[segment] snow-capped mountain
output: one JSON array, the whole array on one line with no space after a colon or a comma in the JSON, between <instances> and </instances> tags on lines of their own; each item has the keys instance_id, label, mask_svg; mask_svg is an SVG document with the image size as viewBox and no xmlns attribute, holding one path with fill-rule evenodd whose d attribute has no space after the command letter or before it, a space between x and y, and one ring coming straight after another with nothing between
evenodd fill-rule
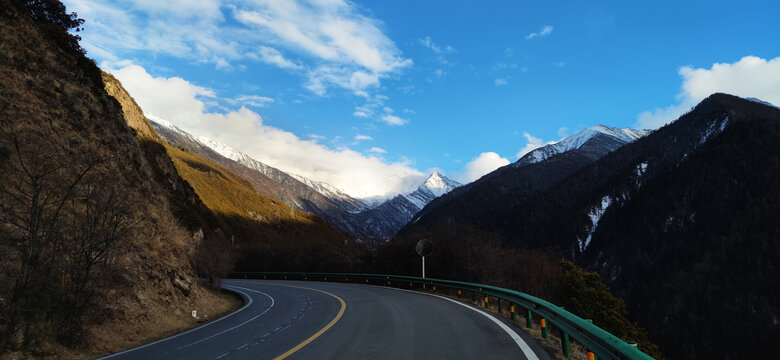
<instances>
[{"instance_id":1,"label":"snow-capped mountain","mask_svg":"<svg viewBox=\"0 0 780 360\"><path fill-rule=\"evenodd\" d=\"M360 214L361 226L373 234L372 238L377 239L387 240L405 225L429 203L438 197L462 185L437 172L433 172L415 191L408 194L398 195Z\"/></svg>"},{"instance_id":2,"label":"snow-capped mountain","mask_svg":"<svg viewBox=\"0 0 780 360\"><path fill-rule=\"evenodd\" d=\"M431 257L430 268L444 268L448 277L473 276L474 265L452 260L457 256L472 256L475 246L495 246L497 251L520 249L544 252L554 258L568 258L585 269L598 271L614 294L624 299L628 310L653 338L665 340L664 355L673 358L712 358L721 355L718 335L732 331L733 325L715 321L704 330L710 335L693 334L685 340L667 336L669 323L657 319L722 319L723 313L740 306L766 334L776 330L777 309L758 304L776 304L780 290L766 291L760 284L777 283L776 266L769 272L758 264L780 264L780 253L769 251L780 240L777 212L780 196L777 180L780 173L780 110L762 102L715 93L673 122L635 141L629 132L623 139L600 132L578 148L523 166L506 166L433 201L394 237L390 246L402 250L409 249L423 237L435 242L440 255L444 251L448 256ZM399 251L387 262L401 265L409 252ZM495 265L482 276L489 278L500 272ZM407 261L406 273L420 265ZM473 262L489 262L494 256L484 256ZM745 347L734 347L731 354L742 354ZM516 270L513 262L506 262L507 272ZM743 294L739 298L717 294ZM699 345L680 347L680 343ZM606 148L609 138L613 145Z\"/></svg>"},{"instance_id":3,"label":"snow-capped mountain","mask_svg":"<svg viewBox=\"0 0 780 360\"><path fill-rule=\"evenodd\" d=\"M428 179L413 192L405 195L406 199L411 202L419 208L418 211L434 199L462 185L461 184L446 177L437 172L433 172Z\"/></svg>"},{"instance_id":4,"label":"snow-capped mountain","mask_svg":"<svg viewBox=\"0 0 780 360\"><path fill-rule=\"evenodd\" d=\"M229 146L206 137L192 135L154 114L144 114L160 136L170 143L206 158L228 169L252 184L257 191L277 199L296 209L314 213L330 224L353 235L357 240L386 240L390 238L429 202L461 185L435 172L413 192L384 198L380 197L362 200L354 198L328 183L312 180L302 176L287 173L257 160Z\"/></svg>"},{"instance_id":5,"label":"snow-capped mountain","mask_svg":"<svg viewBox=\"0 0 780 360\"><path fill-rule=\"evenodd\" d=\"M621 129L602 125L597 125L585 129L575 134L557 142L538 148L528 153L515 163L515 166L522 166L540 162L559 154L572 150L580 148L595 137L600 136L612 137L618 144L623 145L634 141L650 133L652 130L635 130L628 128Z\"/></svg>"}]
</instances>

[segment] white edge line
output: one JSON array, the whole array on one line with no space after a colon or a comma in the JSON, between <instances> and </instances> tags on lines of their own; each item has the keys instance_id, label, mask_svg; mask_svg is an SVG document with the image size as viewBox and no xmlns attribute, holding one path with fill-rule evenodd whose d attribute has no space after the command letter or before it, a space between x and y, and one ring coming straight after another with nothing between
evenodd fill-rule
<instances>
[{"instance_id":1,"label":"white edge line","mask_svg":"<svg viewBox=\"0 0 780 360\"><path fill-rule=\"evenodd\" d=\"M260 291L235 286L225 288L236 291L235 288L249 291L261 294L271 299L271 303L269 307L265 310L259 314L237 325L212 335L186 345L180 347L175 350L183 349L210 339L223 334L230 331L242 326L254 320L268 312L274 306L275 302L273 298L269 295Z\"/></svg>"},{"instance_id":2,"label":"white edge line","mask_svg":"<svg viewBox=\"0 0 780 360\"><path fill-rule=\"evenodd\" d=\"M242 295L245 299L249 300L240 309L218 319L201 325L183 332L149 343L132 348L119 352L100 357L94 360L102 360L107 359L144 348L154 345L161 342L170 340L189 333L194 331L216 323L236 314L244 310L253 303L253 299L247 294L243 292L233 289L228 289Z\"/></svg>"},{"instance_id":3,"label":"white edge line","mask_svg":"<svg viewBox=\"0 0 780 360\"><path fill-rule=\"evenodd\" d=\"M449 301L472 310L481 314L491 320L504 330L512 338L522 351L528 360L539 360L538 356L533 351L525 341L514 331L501 321L497 319L492 315L480 309L473 307L452 299L439 295L425 293L390 287L389 289L398 290L416 294L426 295L436 297ZM387 286L382 288L388 288Z\"/></svg>"}]
</instances>

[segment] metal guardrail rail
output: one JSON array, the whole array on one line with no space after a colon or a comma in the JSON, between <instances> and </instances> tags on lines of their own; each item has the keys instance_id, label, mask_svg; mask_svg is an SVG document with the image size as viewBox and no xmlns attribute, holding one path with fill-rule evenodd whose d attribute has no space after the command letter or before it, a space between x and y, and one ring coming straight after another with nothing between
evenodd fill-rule
<instances>
[{"instance_id":1,"label":"metal guardrail rail","mask_svg":"<svg viewBox=\"0 0 780 360\"><path fill-rule=\"evenodd\" d=\"M226 274L226 278L267 279L342 282L360 283L404 288L407 283L410 287L427 285L434 289L463 290L485 297L486 307L489 296L499 300L499 312L503 311L501 305L503 301L509 302L511 306L518 306L526 309L527 327L533 326L530 317L534 314L552 324L562 331L562 349L565 356L570 359L569 337L595 354L600 360L654 360L650 356L642 352L636 347L600 328L589 321L581 318L562 308L542 299L516 291L488 285L447 280L406 276L371 274L280 272L235 272Z\"/></svg>"}]
</instances>

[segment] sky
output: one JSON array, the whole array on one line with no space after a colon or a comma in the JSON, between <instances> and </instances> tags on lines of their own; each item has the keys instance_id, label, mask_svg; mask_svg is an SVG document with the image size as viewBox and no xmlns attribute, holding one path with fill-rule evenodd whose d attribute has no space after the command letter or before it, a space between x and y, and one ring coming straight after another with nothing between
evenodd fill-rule
<instances>
[{"instance_id":1,"label":"sky","mask_svg":"<svg viewBox=\"0 0 780 360\"><path fill-rule=\"evenodd\" d=\"M540 146L598 124L622 128L655 129L675 119L711 93L724 92L780 104L780 2L774 1L479 1L216 0L65 0L66 7L86 20L81 43L90 58L119 79L145 112L154 114L192 133L220 141L284 171L328 183L355 197L385 196L413 190L434 170L463 183L470 182Z\"/></svg>"}]
</instances>

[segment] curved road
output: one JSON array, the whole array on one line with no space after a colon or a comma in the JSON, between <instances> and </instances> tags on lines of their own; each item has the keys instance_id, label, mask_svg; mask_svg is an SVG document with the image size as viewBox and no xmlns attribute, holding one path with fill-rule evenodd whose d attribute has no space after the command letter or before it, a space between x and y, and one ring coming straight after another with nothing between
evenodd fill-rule
<instances>
[{"instance_id":1,"label":"curved road","mask_svg":"<svg viewBox=\"0 0 780 360\"><path fill-rule=\"evenodd\" d=\"M122 352L106 356L100 359L340 359L442 359L479 358L502 359L552 359L549 354L524 332L512 324L467 304L443 297L390 288L343 283L257 280L225 280L222 286L243 295L245 302L244 307L229 315L165 339Z\"/></svg>"}]
</instances>

